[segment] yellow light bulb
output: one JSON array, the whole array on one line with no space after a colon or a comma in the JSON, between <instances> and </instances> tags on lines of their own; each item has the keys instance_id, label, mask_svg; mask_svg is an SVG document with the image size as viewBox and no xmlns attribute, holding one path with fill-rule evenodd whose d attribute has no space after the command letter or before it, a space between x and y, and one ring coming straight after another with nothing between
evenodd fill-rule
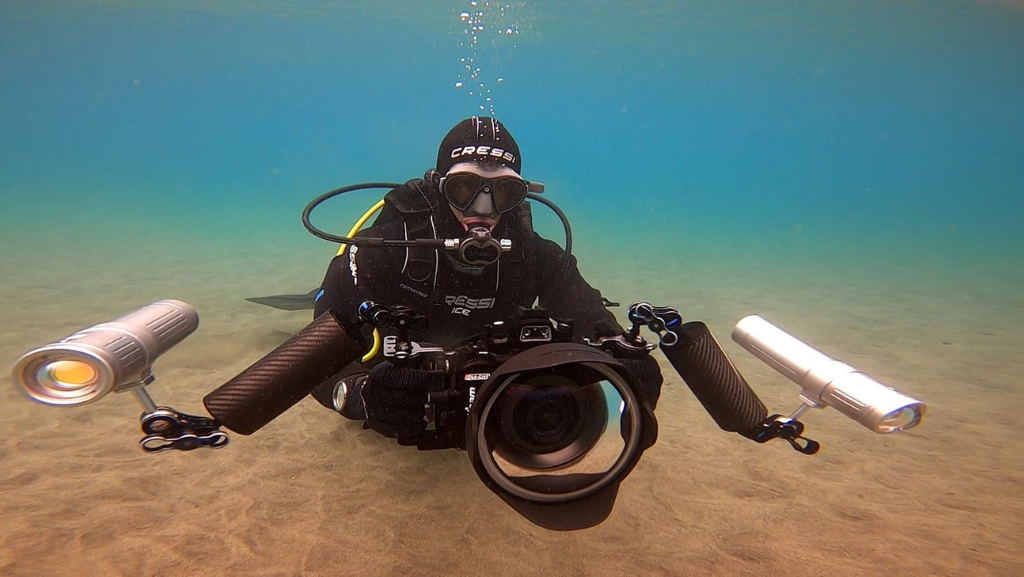
<instances>
[{"instance_id":1,"label":"yellow light bulb","mask_svg":"<svg viewBox=\"0 0 1024 577\"><path fill-rule=\"evenodd\" d=\"M53 379L59 383L66 385L79 386L84 386L94 383L98 377L98 373L94 367L88 363L76 360L62 360L51 363L47 368Z\"/></svg>"}]
</instances>

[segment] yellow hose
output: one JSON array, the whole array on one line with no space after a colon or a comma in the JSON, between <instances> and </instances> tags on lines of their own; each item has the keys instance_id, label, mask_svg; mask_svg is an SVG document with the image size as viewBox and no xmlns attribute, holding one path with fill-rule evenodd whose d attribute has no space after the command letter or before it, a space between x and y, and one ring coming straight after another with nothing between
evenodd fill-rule
<instances>
[{"instance_id":1,"label":"yellow hose","mask_svg":"<svg viewBox=\"0 0 1024 577\"><path fill-rule=\"evenodd\" d=\"M385 200L381 199L362 215L362 216L353 226L346 236L350 238L355 236L365 223L377 212L384 206ZM373 334L374 339L372 348L362 357L361 362L366 362L373 358L380 350L381 338L378 330L375 328ZM336 256L342 255L347 247L347 243L342 243L337 251Z\"/></svg>"},{"instance_id":2,"label":"yellow hose","mask_svg":"<svg viewBox=\"0 0 1024 577\"><path fill-rule=\"evenodd\" d=\"M364 214L353 226L346 236L350 238L354 236L371 217L384 206L385 200L381 199L367 211ZM342 243L339 248L335 256L340 256L345 250L347 246L347 243Z\"/></svg>"}]
</instances>

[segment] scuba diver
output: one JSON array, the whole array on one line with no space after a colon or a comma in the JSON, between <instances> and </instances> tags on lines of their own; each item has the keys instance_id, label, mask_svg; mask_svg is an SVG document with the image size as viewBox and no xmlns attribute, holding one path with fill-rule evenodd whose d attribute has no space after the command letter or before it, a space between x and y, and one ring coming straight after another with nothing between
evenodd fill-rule
<instances>
[{"instance_id":1,"label":"scuba diver","mask_svg":"<svg viewBox=\"0 0 1024 577\"><path fill-rule=\"evenodd\" d=\"M427 330L410 327L410 337L447 347L481 332L488 324L510 318L517 308L531 308L536 301L552 319L572 319L573 338L623 334L623 329L607 309L599 291L590 286L578 270L575 256L534 232L527 192L541 192L543 185L522 179L520 149L508 129L493 117L471 117L460 122L449 131L440 144L435 168L386 194L384 208L371 227L355 236L389 239L446 238L477 239L457 255L427 247L362 250L350 244L331 261L315 300L314 319L329 310L357 325L356 312L365 301L402 305L425 314ZM355 362L316 388L311 395L321 404L350 419L365 420L365 427L399 440L417 436L426 426L423 391L428 377L425 372L399 368L386 361L371 367ZM626 360L627 369L635 376L652 408L658 399L663 379L656 360L646 357Z\"/></svg>"},{"instance_id":2,"label":"scuba diver","mask_svg":"<svg viewBox=\"0 0 1024 577\"><path fill-rule=\"evenodd\" d=\"M152 363L198 328L199 314L188 303L166 298L23 354L11 372L17 386L33 400L58 407L92 402L111 392L132 392L143 407L140 446L147 452L225 447L229 439L221 426L241 435L252 435L309 394L326 407L399 442L423 450L464 449L482 483L534 524L553 530L575 530L598 525L610 514L619 486L659 436L655 410L664 378L650 353L657 348L721 429L760 443L782 438L801 454L815 455L820 444L805 437L798 417L811 408L832 407L877 433L901 432L922 422L925 405L810 347L755 314L745 317L733 328L732 339L801 388L800 407L789 415L770 414L702 321L685 322L677 309L636 300L625 312L631 327L625 332L605 306L611 306L583 278L571 253L571 230L562 212L540 195L544 185L522 179L520 151L508 130L494 118L471 118L458 123L441 142L435 169L405 184L365 183L338 188L313 199L303 212L303 225L317 237L342 244L320 287L309 293L247 299L286 310L315 309L313 322L202 399L209 418L158 405L145 390L153 381ZM321 231L310 223L311 210L336 195L367 188L391 189L344 237ZM566 230L565 249L533 232L529 199L547 205L560 217ZM372 227L359 234L359 226L384 206ZM657 334L657 345L644 339L640 329Z\"/></svg>"},{"instance_id":3,"label":"scuba diver","mask_svg":"<svg viewBox=\"0 0 1024 577\"><path fill-rule=\"evenodd\" d=\"M610 515L620 485L659 436L655 410L664 378L650 353L657 348L720 428L761 444L779 438L804 455L816 454L820 443L803 436L804 426L797 418L810 408L832 407L877 433L899 432L920 424L927 406L806 345L755 314L745 317L733 328L732 339L801 388L800 407L789 415L770 414L702 321L685 322L677 309L636 300L625 312L631 328L623 331L598 291L585 282L571 253L571 233L563 213L540 195L542 184L522 179L520 152L509 131L494 118L471 118L458 123L441 142L435 169L405 184L369 183L347 186L319 195L303 211L303 225L317 237L342 244L320 287L308 294L248 299L287 310L314 307L314 321L202 399L209 418L157 405L144 388L154 381L151 363L198 328L199 314L185 302L166 298L24 354L11 371L16 384L33 400L53 405L85 404L112 392L132 392L143 407L140 446L147 452L225 447L229 440L221 426L241 435L252 435L309 394L326 407L404 445L423 450L464 449L480 481L516 511L539 526L562 532L596 526ZM315 206L342 193L368 188L391 189L344 238L317 229L308 219ZM534 233L528 198L554 209L566 228L566 249ZM371 228L359 234L358 229L381 206L385 207ZM647 342L640 329L657 334L658 344Z\"/></svg>"}]
</instances>

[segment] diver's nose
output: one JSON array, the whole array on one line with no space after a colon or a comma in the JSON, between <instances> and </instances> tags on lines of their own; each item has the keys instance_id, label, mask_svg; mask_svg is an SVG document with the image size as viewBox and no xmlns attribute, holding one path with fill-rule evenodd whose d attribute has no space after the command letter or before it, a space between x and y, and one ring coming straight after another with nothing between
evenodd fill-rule
<instances>
[{"instance_id":1,"label":"diver's nose","mask_svg":"<svg viewBox=\"0 0 1024 577\"><path fill-rule=\"evenodd\" d=\"M463 213L467 216L480 216L493 218L497 216L497 211L494 205L492 195L492 191L490 185L486 185L481 189L467 209Z\"/></svg>"}]
</instances>

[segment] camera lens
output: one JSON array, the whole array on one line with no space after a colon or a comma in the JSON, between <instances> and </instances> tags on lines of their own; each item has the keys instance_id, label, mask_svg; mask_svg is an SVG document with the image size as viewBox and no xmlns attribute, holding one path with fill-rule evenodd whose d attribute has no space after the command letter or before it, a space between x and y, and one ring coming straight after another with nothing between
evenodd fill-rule
<instances>
[{"instance_id":1,"label":"camera lens","mask_svg":"<svg viewBox=\"0 0 1024 577\"><path fill-rule=\"evenodd\" d=\"M496 397L486 429L488 445L492 447L495 458L505 464L509 470L541 471L547 474L561 474L576 465L589 460L588 466L593 467L592 451L603 441L606 453L611 429L618 433L618 427L609 427L610 415L609 408L619 409L618 396L603 380L593 375L579 375L578 370L570 374L555 372L544 372L518 376L510 381Z\"/></svg>"},{"instance_id":2,"label":"camera lens","mask_svg":"<svg viewBox=\"0 0 1024 577\"><path fill-rule=\"evenodd\" d=\"M632 467L641 451L643 429L641 408L629 382L611 364L576 360L581 357L603 359L592 351L563 344L546 348L542 346L520 354L522 369L492 376L471 410L477 415L469 421L467 433L473 439L467 446L479 474L489 483L494 483L500 493L535 503L562 503L585 498L620 480ZM561 363L551 365L553 355Z\"/></svg>"},{"instance_id":3,"label":"camera lens","mask_svg":"<svg viewBox=\"0 0 1024 577\"><path fill-rule=\"evenodd\" d=\"M584 451L607 421L606 410L598 391L591 390L593 385L581 387L573 383L551 382L540 388L534 385L515 384L509 387L501 422L505 436L511 446L525 454L550 454L563 450L577 441L582 441L578 448ZM591 432L586 435L581 435L589 417ZM571 459L574 455L562 455L562 457Z\"/></svg>"}]
</instances>

